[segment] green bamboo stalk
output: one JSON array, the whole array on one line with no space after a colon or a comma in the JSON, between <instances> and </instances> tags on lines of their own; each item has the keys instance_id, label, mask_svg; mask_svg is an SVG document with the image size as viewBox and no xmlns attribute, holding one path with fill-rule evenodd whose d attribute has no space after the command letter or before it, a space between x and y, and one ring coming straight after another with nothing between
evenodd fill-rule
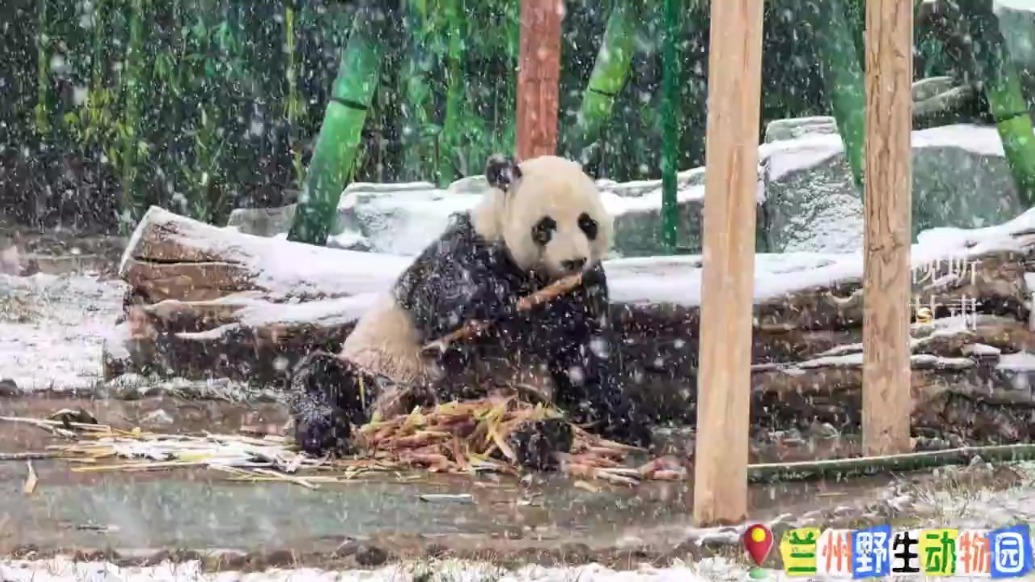
<instances>
[{"instance_id":1,"label":"green bamboo stalk","mask_svg":"<svg viewBox=\"0 0 1035 582\"><path fill-rule=\"evenodd\" d=\"M34 110L34 117L35 131L39 137L49 133L51 126L49 119L49 98L50 90L49 59L48 18L47 9L49 0L37 0L37 9L38 25L36 38L37 58L37 98Z\"/></svg>"},{"instance_id":2,"label":"green bamboo stalk","mask_svg":"<svg viewBox=\"0 0 1035 582\"><path fill-rule=\"evenodd\" d=\"M611 12L590 79L584 92L580 109L577 115L573 150L584 165L590 163L599 150L596 146L603 129L611 119L614 102L627 80L634 51L634 39L638 16L637 3L623 0L619 0Z\"/></svg>"},{"instance_id":3,"label":"green bamboo stalk","mask_svg":"<svg viewBox=\"0 0 1035 582\"><path fill-rule=\"evenodd\" d=\"M462 106L465 90L463 63L465 46L463 37L464 7L463 0L445 0L444 13L447 28L448 48L446 67L446 108L441 137L442 144L448 155L441 157L436 177L439 186L444 187L458 176L458 166L461 155L461 136Z\"/></svg>"},{"instance_id":4,"label":"green bamboo stalk","mask_svg":"<svg viewBox=\"0 0 1035 582\"><path fill-rule=\"evenodd\" d=\"M1004 147L1005 156L1017 186L1021 202L1027 207L1035 206L1035 140L1033 134L1033 126L1022 90L1020 77L1010 60L1007 48L990 3L985 0L959 0L959 5L970 31L979 78L983 80L990 111L996 122L996 126Z\"/></svg>"},{"instance_id":5,"label":"green bamboo stalk","mask_svg":"<svg viewBox=\"0 0 1035 582\"><path fill-rule=\"evenodd\" d=\"M856 186L862 189L865 154L865 76L844 0L824 0L799 3L804 19L812 29L815 41L815 54L842 140Z\"/></svg>"},{"instance_id":6,"label":"green bamboo stalk","mask_svg":"<svg viewBox=\"0 0 1035 582\"><path fill-rule=\"evenodd\" d=\"M676 45L680 29L680 0L664 0L664 34L662 50L662 88L661 121L663 130L661 160L662 182L662 242L670 253L675 253L677 244L678 232L677 167L679 142L678 129L679 110L677 81L679 73Z\"/></svg>"},{"instance_id":7,"label":"green bamboo stalk","mask_svg":"<svg viewBox=\"0 0 1035 582\"><path fill-rule=\"evenodd\" d=\"M403 135L403 165L407 179L419 178L426 163L433 158L433 154L426 147L427 134L432 125L433 113L433 96L430 80L433 67L433 60L428 48L428 40L434 29L428 13L427 0L407 0L405 8L405 29L410 33L408 56L402 77L403 91L405 95L405 104L402 109L404 130Z\"/></svg>"},{"instance_id":8,"label":"green bamboo stalk","mask_svg":"<svg viewBox=\"0 0 1035 582\"><path fill-rule=\"evenodd\" d=\"M307 173L304 189L299 201L293 223L288 235L289 240L324 246L334 224L337 203L355 159L361 140L361 134L379 79L383 51L376 40L385 20L384 14L368 5L359 8L353 21L348 41L341 55L341 62Z\"/></svg>"},{"instance_id":9,"label":"green bamboo stalk","mask_svg":"<svg viewBox=\"0 0 1035 582\"><path fill-rule=\"evenodd\" d=\"M304 180L305 170L302 160L302 150L297 138L299 115L301 108L301 99L298 92L296 56L296 34L295 30L296 18L295 10L291 2L285 2L284 7L284 30L287 59L286 76L288 91L285 104L288 127L288 141L291 152L296 184L301 185Z\"/></svg>"},{"instance_id":10,"label":"green bamboo stalk","mask_svg":"<svg viewBox=\"0 0 1035 582\"><path fill-rule=\"evenodd\" d=\"M123 216L120 222L120 230L130 231L143 214L144 208L136 193L138 136L140 132L142 75L144 0L131 0L128 18L129 22L129 39L125 57L124 85L125 97L120 177L121 193L120 208Z\"/></svg>"}]
</instances>

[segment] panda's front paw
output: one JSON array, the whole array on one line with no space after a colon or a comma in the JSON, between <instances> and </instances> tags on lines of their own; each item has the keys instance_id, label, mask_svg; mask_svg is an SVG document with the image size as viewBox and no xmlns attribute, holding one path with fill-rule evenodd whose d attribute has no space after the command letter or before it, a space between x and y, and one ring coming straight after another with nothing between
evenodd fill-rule
<instances>
[{"instance_id":1,"label":"panda's front paw","mask_svg":"<svg viewBox=\"0 0 1035 582\"><path fill-rule=\"evenodd\" d=\"M349 455L353 453L351 442L351 425L346 416L339 411L329 409L324 414L303 416L295 416L294 436L296 445L304 452L313 456L321 456L327 454L340 457Z\"/></svg>"}]
</instances>

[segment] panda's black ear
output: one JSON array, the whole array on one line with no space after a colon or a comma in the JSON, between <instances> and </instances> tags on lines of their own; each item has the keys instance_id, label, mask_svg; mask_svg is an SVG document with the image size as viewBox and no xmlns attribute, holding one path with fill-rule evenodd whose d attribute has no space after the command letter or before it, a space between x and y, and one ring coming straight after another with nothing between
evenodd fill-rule
<instances>
[{"instance_id":1,"label":"panda's black ear","mask_svg":"<svg viewBox=\"0 0 1035 582\"><path fill-rule=\"evenodd\" d=\"M489 185L506 193L514 181L521 177L521 172L519 167L511 158L498 154L489 157L486 165L485 174Z\"/></svg>"}]
</instances>

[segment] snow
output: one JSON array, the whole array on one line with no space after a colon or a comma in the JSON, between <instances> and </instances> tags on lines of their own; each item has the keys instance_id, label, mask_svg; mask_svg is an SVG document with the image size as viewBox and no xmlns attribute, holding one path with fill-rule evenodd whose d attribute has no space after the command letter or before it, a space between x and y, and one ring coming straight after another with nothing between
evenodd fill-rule
<instances>
[{"instance_id":1,"label":"snow","mask_svg":"<svg viewBox=\"0 0 1035 582\"><path fill-rule=\"evenodd\" d=\"M795 375L806 369L823 368L861 368L864 363L864 355L862 351L845 354L820 356L806 361L791 363L775 363L752 365L752 371L773 370L780 370ZM910 357L911 364L941 369L965 369L974 366L974 361L967 357L958 358L944 357L928 354L915 354Z\"/></svg>"},{"instance_id":2,"label":"snow","mask_svg":"<svg viewBox=\"0 0 1035 582\"><path fill-rule=\"evenodd\" d=\"M0 379L13 379L21 390L65 390L93 388L102 378L101 348L122 309L122 297L126 288L118 281L104 282L90 276L61 276L39 274L29 277L0 276Z\"/></svg>"},{"instance_id":3,"label":"snow","mask_svg":"<svg viewBox=\"0 0 1035 582\"><path fill-rule=\"evenodd\" d=\"M431 579L444 582L582 582L699 582L743 579L747 573L746 569L721 558L709 558L694 564L687 564L677 561L667 568L656 568L645 565L625 571L616 571L597 564L574 567L548 567L532 565L513 570L506 570L494 565L450 560L431 564L419 563L386 566L375 570L329 571L312 568L278 569L247 573L233 572L205 573L197 561L177 564L164 562L155 566L122 568L107 562L76 562L63 557L36 561L12 560L0 561L0 580L7 582L68 582L109 580L123 582L139 582L157 580L168 582L280 582L297 581L338 582L410 582L427 573L435 573Z\"/></svg>"},{"instance_id":4,"label":"snow","mask_svg":"<svg viewBox=\"0 0 1035 582\"><path fill-rule=\"evenodd\" d=\"M1026 11L1035 13L1035 0L994 0L993 3L997 10L1004 8L1016 11ZM927 2L933 2L933 0L924 0Z\"/></svg>"},{"instance_id":5,"label":"snow","mask_svg":"<svg viewBox=\"0 0 1035 582\"><path fill-rule=\"evenodd\" d=\"M1022 371L1035 371L1035 354L1027 352L1020 352L1012 354L1003 354L1000 358L997 369L1001 370Z\"/></svg>"}]
</instances>

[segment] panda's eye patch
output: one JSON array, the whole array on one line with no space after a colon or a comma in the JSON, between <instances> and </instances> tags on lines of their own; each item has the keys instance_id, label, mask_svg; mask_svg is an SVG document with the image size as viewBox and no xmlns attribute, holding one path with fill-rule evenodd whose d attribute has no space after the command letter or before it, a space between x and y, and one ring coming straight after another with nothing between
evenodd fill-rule
<instances>
[{"instance_id":1,"label":"panda's eye patch","mask_svg":"<svg viewBox=\"0 0 1035 582\"><path fill-rule=\"evenodd\" d=\"M540 245L546 245L550 240L553 232L557 226L556 220L548 216L542 218L532 229L532 237L535 242Z\"/></svg>"},{"instance_id":2,"label":"panda's eye patch","mask_svg":"<svg viewBox=\"0 0 1035 582\"><path fill-rule=\"evenodd\" d=\"M582 212L578 219L578 226L585 234L589 240L593 240L597 237L598 231L598 223L587 214Z\"/></svg>"}]
</instances>

